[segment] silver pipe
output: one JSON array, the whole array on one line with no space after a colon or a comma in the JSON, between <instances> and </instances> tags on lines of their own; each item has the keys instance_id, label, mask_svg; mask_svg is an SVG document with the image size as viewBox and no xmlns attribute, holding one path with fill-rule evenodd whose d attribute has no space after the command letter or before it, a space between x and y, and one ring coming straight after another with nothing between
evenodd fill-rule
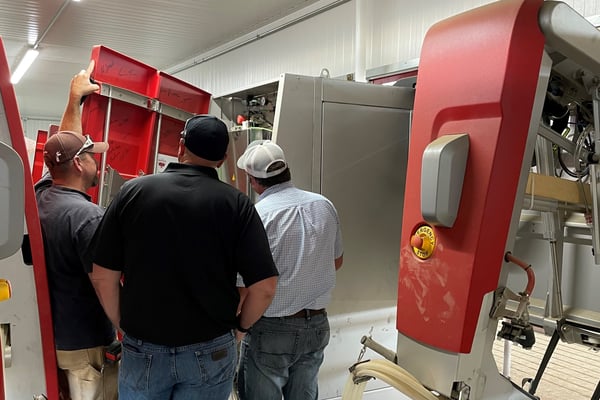
<instances>
[{"instance_id":1,"label":"silver pipe","mask_svg":"<svg viewBox=\"0 0 600 400\"><path fill-rule=\"evenodd\" d=\"M590 186L592 197L592 244L594 252L594 261L598 266L600 263L600 192L600 187L599 178L600 170L598 164L590 164ZM594 137L595 149L600 149L600 87L597 86L593 92L593 104L594 124L595 126L593 136Z\"/></svg>"},{"instance_id":2,"label":"silver pipe","mask_svg":"<svg viewBox=\"0 0 600 400\"><path fill-rule=\"evenodd\" d=\"M107 154L106 152L102 154L101 161L101 170L99 181L98 201L101 203L103 199L103 195L105 190L104 186L105 178L105 173L107 161ZM110 124L110 120L112 108L112 98L110 97L110 93L111 89L109 87L109 93L107 106L104 125L103 140L104 142L108 142Z\"/></svg>"},{"instance_id":3,"label":"silver pipe","mask_svg":"<svg viewBox=\"0 0 600 400\"><path fill-rule=\"evenodd\" d=\"M551 257L553 280L553 288L551 301L552 301L550 313L550 317L557 320L561 320L564 315L562 297L561 281L562 273L562 260L558 256L556 241L550 241Z\"/></svg>"},{"instance_id":4,"label":"silver pipe","mask_svg":"<svg viewBox=\"0 0 600 400\"><path fill-rule=\"evenodd\" d=\"M46 28L40 36L33 45L32 48L36 49L45 37L55 23L58 19L64 10L69 4L73 0L65 0L58 10L52 18L50 22Z\"/></svg>"},{"instance_id":5,"label":"silver pipe","mask_svg":"<svg viewBox=\"0 0 600 400\"><path fill-rule=\"evenodd\" d=\"M156 170L158 162L159 146L161 135L161 131L162 119L163 115L159 113L158 118L156 132L156 136L155 134L156 139L154 153L153 157L154 159L152 170L152 174L157 172Z\"/></svg>"}]
</instances>

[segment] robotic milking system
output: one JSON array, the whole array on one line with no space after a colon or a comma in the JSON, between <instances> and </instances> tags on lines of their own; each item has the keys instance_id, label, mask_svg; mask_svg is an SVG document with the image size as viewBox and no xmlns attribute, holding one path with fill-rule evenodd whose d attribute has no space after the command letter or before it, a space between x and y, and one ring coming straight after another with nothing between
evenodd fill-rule
<instances>
[{"instance_id":1,"label":"robotic milking system","mask_svg":"<svg viewBox=\"0 0 600 400\"><path fill-rule=\"evenodd\" d=\"M278 83L273 125L268 135L285 149L296 186L324 194L336 205L344 228L345 259L328 312L336 335L328 347L329 354L364 347L382 356L341 366L327 358L322 368L322 398L336 398L326 383L331 379L338 392L346 381L343 399L359 398L373 377L414 399L497 400L533 399L542 375L558 342L582 344L596 350L600 345L600 299L594 283L600 280L599 154L600 144L600 31L563 2L535 0L500 0L435 23L426 34L419 62L416 89L406 85L386 86L283 73ZM7 79L0 87L4 112L0 119L0 220L0 276L12 290L0 304L3 379L0 383L0 398L58 398L51 323L41 237L25 147L14 92ZM153 173L174 157L183 121L191 115L210 111L210 94L101 46L91 52L97 66L110 61L138 69L143 82L111 82L112 76L93 76L104 88L85 102L83 115L85 128L95 140L107 140L112 144L101 165L108 170L94 199L107 203L122 181L144 173ZM492 353L493 341L502 338L528 349L535 345L534 329L552 337L536 376L524 386L500 375ZM376 335L349 342L346 323L356 314L368 315L386 307L395 309L396 347L378 344ZM268 131L233 130L229 158L220 172L221 178L247 192L249 188L234 162L250 140ZM126 118L139 128L134 138L119 121ZM0 45L0 75L9 76L4 52ZM192 102L184 105L168 94L186 93Z\"/></svg>"}]
</instances>

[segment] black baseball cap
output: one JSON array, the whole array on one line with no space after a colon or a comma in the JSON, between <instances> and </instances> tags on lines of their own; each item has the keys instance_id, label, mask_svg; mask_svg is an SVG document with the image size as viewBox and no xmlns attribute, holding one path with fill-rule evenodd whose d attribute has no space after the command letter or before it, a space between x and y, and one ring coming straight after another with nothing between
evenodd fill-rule
<instances>
[{"instance_id":1,"label":"black baseball cap","mask_svg":"<svg viewBox=\"0 0 600 400\"><path fill-rule=\"evenodd\" d=\"M212 161L217 161L222 160L225 156L229 141L228 129L224 122L212 115L204 114L192 117L186 121L184 129L181 133L186 148L196 156Z\"/></svg>"}]
</instances>

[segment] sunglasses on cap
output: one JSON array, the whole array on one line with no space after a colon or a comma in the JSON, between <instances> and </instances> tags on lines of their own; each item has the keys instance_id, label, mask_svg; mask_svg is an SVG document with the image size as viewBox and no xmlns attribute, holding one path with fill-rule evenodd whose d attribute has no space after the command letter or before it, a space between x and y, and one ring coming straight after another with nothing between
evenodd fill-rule
<instances>
[{"instance_id":1,"label":"sunglasses on cap","mask_svg":"<svg viewBox=\"0 0 600 400\"><path fill-rule=\"evenodd\" d=\"M181 138L185 139L187 134L187 130L189 122L199 117L200 117L200 115L196 115L189 118L185 121L184 127L182 131L180 133Z\"/></svg>"},{"instance_id":2,"label":"sunglasses on cap","mask_svg":"<svg viewBox=\"0 0 600 400\"><path fill-rule=\"evenodd\" d=\"M73 157L73 158L78 156L90 149L94 146L94 143L89 135L85 135L86 140L85 141L81 148L77 151Z\"/></svg>"}]
</instances>

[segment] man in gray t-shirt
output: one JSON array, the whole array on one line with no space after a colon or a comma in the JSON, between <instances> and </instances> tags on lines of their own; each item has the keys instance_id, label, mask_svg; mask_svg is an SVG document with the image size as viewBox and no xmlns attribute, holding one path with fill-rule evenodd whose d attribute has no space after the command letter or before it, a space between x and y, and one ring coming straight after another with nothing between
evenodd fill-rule
<instances>
[{"instance_id":1,"label":"man in gray t-shirt","mask_svg":"<svg viewBox=\"0 0 600 400\"><path fill-rule=\"evenodd\" d=\"M100 400L115 400L117 396L117 365L104 365L105 347L115 340L115 332L97 297L89 276L92 271L90 244L103 213L102 209L92 202L87 190L98 183L98 171L97 154L108 150L108 143L94 143L89 136L82 136L80 102L82 97L97 90L98 86L90 82L89 77L94 65L92 61L87 71L83 70L72 79L68 103L58 132L50 137L44 146L44 161L49 171L35 187L38 210L43 236L57 359L60 374L67 375L68 389L61 379L60 390L63 396L75 400L89 399Z\"/></svg>"}]
</instances>

